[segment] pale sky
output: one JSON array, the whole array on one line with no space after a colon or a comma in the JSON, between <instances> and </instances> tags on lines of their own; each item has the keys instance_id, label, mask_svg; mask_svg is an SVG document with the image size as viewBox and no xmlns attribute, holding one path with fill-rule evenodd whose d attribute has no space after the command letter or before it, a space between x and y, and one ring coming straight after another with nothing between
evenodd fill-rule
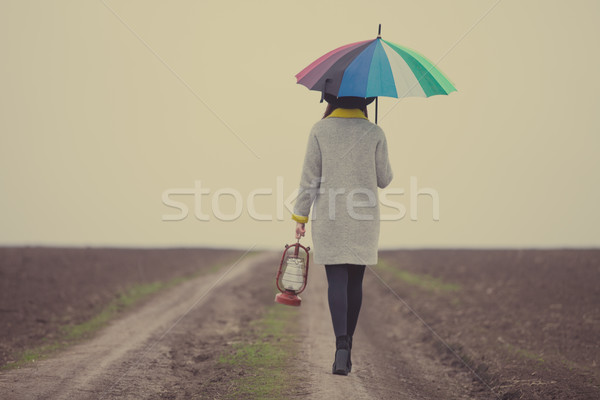
<instances>
[{"instance_id":1,"label":"pale sky","mask_svg":"<svg viewBox=\"0 0 600 400\"><path fill-rule=\"evenodd\" d=\"M416 50L431 60L454 82L458 92L430 98L380 99L379 122L387 137L394 180L388 198L407 208L403 219L381 222L380 248L449 247L594 247L600 246L600 169L597 161L600 148L599 3L595 1L536 1L496 0L331 2L117 1L1 1L0 8L0 245L147 246L206 246L279 249L294 241L291 214L277 199L286 199L297 189L308 133L325 111L319 94L297 84L294 75L321 55L344 44L375 38L381 22L383 38ZM164 192L182 188L192 193L197 182L207 191L196 205L192 194L171 195L170 199L186 204L190 213L181 221L164 221L181 212L163 203ZM411 176L418 189L433 188L439 196L439 221L433 221L432 197L419 195L417 220L411 220ZM250 217L251 208L270 219L263 221ZM399 210L382 206L382 214L397 215ZM253 205L247 198L258 192ZM309 223L306 244L311 244ZM200 221L195 214L209 217Z\"/></svg>"}]
</instances>

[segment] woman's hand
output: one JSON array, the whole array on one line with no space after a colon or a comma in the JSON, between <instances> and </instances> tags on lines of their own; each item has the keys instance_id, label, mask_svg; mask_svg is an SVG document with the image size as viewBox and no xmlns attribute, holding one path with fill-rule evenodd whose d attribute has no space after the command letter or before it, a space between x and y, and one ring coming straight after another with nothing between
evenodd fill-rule
<instances>
[{"instance_id":1,"label":"woman's hand","mask_svg":"<svg viewBox=\"0 0 600 400\"><path fill-rule=\"evenodd\" d=\"M306 231L304 223L297 222L295 231L296 233L296 239L301 239L299 238L305 236Z\"/></svg>"}]
</instances>

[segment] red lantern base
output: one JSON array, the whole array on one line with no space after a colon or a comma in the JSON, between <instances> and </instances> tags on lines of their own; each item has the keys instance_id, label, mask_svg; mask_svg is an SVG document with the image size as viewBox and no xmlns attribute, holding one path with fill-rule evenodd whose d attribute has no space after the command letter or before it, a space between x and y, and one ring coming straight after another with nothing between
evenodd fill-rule
<instances>
[{"instance_id":1,"label":"red lantern base","mask_svg":"<svg viewBox=\"0 0 600 400\"><path fill-rule=\"evenodd\" d=\"M285 291L287 292L277 294L275 298L275 302L286 305L293 306L300 306L301 304L301 298L294 293L290 291Z\"/></svg>"}]
</instances>

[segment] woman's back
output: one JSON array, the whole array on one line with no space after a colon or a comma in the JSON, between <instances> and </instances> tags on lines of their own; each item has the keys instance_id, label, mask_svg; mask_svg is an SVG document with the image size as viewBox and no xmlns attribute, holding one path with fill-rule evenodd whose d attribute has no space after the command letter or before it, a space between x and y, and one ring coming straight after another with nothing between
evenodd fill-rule
<instances>
[{"instance_id":1,"label":"woman's back","mask_svg":"<svg viewBox=\"0 0 600 400\"><path fill-rule=\"evenodd\" d=\"M312 205L313 211L311 220L315 263L323 264L351 263L356 264L377 264L377 252L379 233L379 209L377 188L388 186L393 176L388 158L387 143L383 130L378 126L359 116L360 110L341 110L315 124L310 132L300 185L300 190L294 209L294 215L308 216Z\"/></svg>"},{"instance_id":2,"label":"woman's back","mask_svg":"<svg viewBox=\"0 0 600 400\"><path fill-rule=\"evenodd\" d=\"M381 146L385 138L383 130L378 126L365 119L353 118L341 118L329 117L318 122L313 128L321 152L323 185L327 187L333 187L350 189L358 187L367 188L377 191L377 178L376 161L377 145ZM382 164L386 160L380 160Z\"/></svg>"}]
</instances>

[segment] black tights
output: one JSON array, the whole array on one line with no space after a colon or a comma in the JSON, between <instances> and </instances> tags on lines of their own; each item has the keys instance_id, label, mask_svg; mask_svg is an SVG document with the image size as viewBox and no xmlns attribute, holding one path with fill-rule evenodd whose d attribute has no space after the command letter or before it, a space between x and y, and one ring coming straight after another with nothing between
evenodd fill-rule
<instances>
[{"instance_id":1,"label":"black tights","mask_svg":"<svg viewBox=\"0 0 600 400\"><path fill-rule=\"evenodd\" d=\"M333 265L325 265L328 283L328 296L329 306L333 324L334 332L336 337L346 335L352 336L355 330L362 302L362 282L366 265L344 264L335 264Z\"/></svg>"}]
</instances>

